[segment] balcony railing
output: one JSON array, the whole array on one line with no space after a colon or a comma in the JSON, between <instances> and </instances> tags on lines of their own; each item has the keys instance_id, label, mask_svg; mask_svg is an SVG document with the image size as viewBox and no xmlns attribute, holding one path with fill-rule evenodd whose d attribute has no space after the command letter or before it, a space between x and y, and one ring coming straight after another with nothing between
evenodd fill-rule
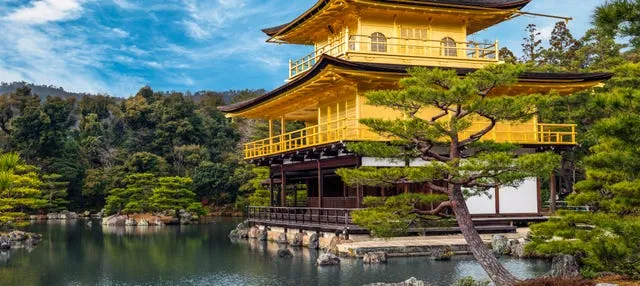
<instances>
[{"instance_id":1,"label":"balcony railing","mask_svg":"<svg viewBox=\"0 0 640 286\"><path fill-rule=\"evenodd\" d=\"M279 135L245 144L244 149L245 159L252 159L294 151L344 141L384 141L390 139L376 134L361 124L354 118L342 118ZM576 124L535 124L515 125L501 124L484 136L482 140L492 140L496 142L532 145L576 145ZM460 138L465 138L485 127L486 123L474 122L470 128L460 133Z\"/></svg>"},{"instance_id":2,"label":"balcony railing","mask_svg":"<svg viewBox=\"0 0 640 286\"><path fill-rule=\"evenodd\" d=\"M290 60L289 73L290 79L312 68L324 53L335 57L344 57L348 54L362 54L368 56L388 57L399 56L403 58L448 60L454 60L481 63L499 62L499 47L498 42L492 43L462 42L395 37L375 38L365 35L349 35L347 31L334 38L323 46L317 48L311 53L297 60Z\"/></svg>"}]
</instances>

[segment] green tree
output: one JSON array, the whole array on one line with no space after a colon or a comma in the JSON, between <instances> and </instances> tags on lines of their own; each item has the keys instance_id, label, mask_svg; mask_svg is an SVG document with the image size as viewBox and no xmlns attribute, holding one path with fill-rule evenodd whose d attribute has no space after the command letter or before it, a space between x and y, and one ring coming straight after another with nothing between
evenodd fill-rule
<instances>
[{"instance_id":1,"label":"green tree","mask_svg":"<svg viewBox=\"0 0 640 286\"><path fill-rule=\"evenodd\" d=\"M175 210L176 212L182 209L187 209L193 204L201 204L195 201L196 194L191 191L192 183L191 178L179 177L163 177L158 179L158 187L154 188L152 195L149 199L152 209L156 211L160 211Z\"/></svg>"},{"instance_id":2,"label":"green tree","mask_svg":"<svg viewBox=\"0 0 640 286\"><path fill-rule=\"evenodd\" d=\"M545 64L550 65L555 65L567 69L571 69L572 66L575 66L574 62L576 61L576 52L580 47L580 43L575 39L566 25L567 22L561 21L556 23L551 35L549 42L549 48L544 51L543 55Z\"/></svg>"},{"instance_id":3,"label":"green tree","mask_svg":"<svg viewBox=\"0 0 640 286\"><path fill-rule=\"evenodd\" d=\"M540 63L544 50L542 44L541 34L538 30L536 24L529 24L525 29L527 36L523 38L522 49L523 53L522 62L532 65L537 65Z\"/></svg>"},{"instance_id":4,"label":"green tree","mask_svg":"<svg viewBox=\"0 0 640 286\"><path fill-rule=\"evenodd\" d=\"M193 175L194 189L199 198L204 199L214 199L217 204L229 203L235 199L236 191L232 178L233 174L233 167L223 163L216 163L205 161L200 164L195 170Z\"/></svg>"},{"instance_id":5,"label":"green tree","mask_svg":"<svg viewBox=\"0 0 640 286\"><path fill-rule=\"evenodd\" d=\"M141 213L152 210L149 199L152 195L153 191L158 185L158 180L154 174L146 173L135 173L126 176L123 180L124 188L115 188L110 190L106 202L105 208L108 214L119 213L123 213L127 214L132 213Z\"/></svg>"},{"instance_id":6,"label":"green tree","mask_svg":"<svg viewBox=\"0 0 640 286\"><path fill-rule=\"evenodd\" d=\"M154 154L146 152L139 152L131 155L125 164L128 171L136 173L143 173L164 174L167 170L168 166L166 161L164 158Z\"/></svg>"},{"instance_id":7,"label":"green tree","mask_svg":"<svg viewBox=\"0 0 640 286\"><path fill-rule=\"evenodd\" d=\"M15 221L26 218L25 208L34 210L43 207L47 202L39 197L41 194L40 189L42 183L38 176L36 167L26 164L17 153L5 153L0 155L0 225L12 224L21 225Z\"/></svg>"},{"instance_id":8,"label":"green tree","mask_svg":"<svg viewBox=\"0 0 640 286\"><path fill-rule=\"evenodd\" d=\"M640 20L640 1L636 0L613 0L607 2L596 8L593 21L596 26L602 29L613 37L618 36L630 38L630 42L636 49L640 49Z\"/></svg>"},{"instance_id":9,"label":"green tree","mask_svg":"<svg viewBox=\"0 0 640 286\"><path fill-rule=\"evenodd\" d=\"M473 151L479 140L493 129L498 122L517 122L529 120L535 112L535 105L542 97L534 95L504 96L500 94L494 94L497 87L503 87L515 83L523 67L503 64L489 66L460 78L454 70L415 68L409 70L410 77L400 80L400 90L379 91L369 92L366 96L369 104L391 108L403 114L395 120L373 119L364 119L360 121L379 134L396 138L396 145L403 145L417 153L419 158L431 162L425 166L397 168L393 173L400 172L400 176L394 175L393 181L404 180L423 182L435 191L445 194L449 199L436 208L449 207L454 211L459 226L474 256L497 285L513 285L517 279L504 268L483 242L473 225L465 197L482 194L491 188L502 185L517 185L526 178L548 174L559 162L558 156L548 153L529 154L517 156L513 153L496 148ZM383 180L388 180L387 169L352 169L339 172L347 183L362 182L374 178L374 183ZM472 119L486 119L486 127L469 135L463 135L464 131L469 130ZM440 112L428 118L418 117L421 111L435 108ZM438 151L437 146L444 146L446 151Z\"/></svg>"},{"instance_id":10,"label":"green tree","mask_svg":"<svg viewBox=\"0 0 640 286\"><path fill-rule=\"evenodd\" d=\"M46 174L41 177L42 184L41 189L42 195L42 199L46 200L47 204L43 207L49 212L59 212L67 209L67 206L70 202L66 199L68 195L67 190L68 182L62 180L62 175L56 174Z\"/></svg>"}]
</instances>

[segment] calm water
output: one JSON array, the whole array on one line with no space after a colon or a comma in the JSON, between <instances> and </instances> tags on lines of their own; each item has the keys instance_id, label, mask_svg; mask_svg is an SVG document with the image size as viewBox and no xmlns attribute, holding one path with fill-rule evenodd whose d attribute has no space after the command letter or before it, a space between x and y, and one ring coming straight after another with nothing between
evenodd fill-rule
<instances>
[{"instance_id":1,"label":"calm water","mask_svg":"<svg viewBox=\"0 0 640 286\"><path fill-rule=\"evenodd\" d=\"M19 249L0 255L0 285L359 285L376 282L398 282L413 276L437 285L447 285L464 276L486 278L481 268L469 257L461 257L445 262L437 262L424 258L392 258L387 265L365 266L358 260L343 259L342 266L319 268L313 265L317 254L306 249L294 250L295 257L290 260L279 259L276 254L278 245L251 241L231 242L227 235L238 221L220 219L217 224L209 225L154 228L105 228L94 222L91 227L82 221L65 223L33 224L29 230L45 234L45 239L33 250ZM540 275L550 269L547 261L538 261L509 259L503 261L511 271L524 278Z\"/></svg>"}]
</instances>

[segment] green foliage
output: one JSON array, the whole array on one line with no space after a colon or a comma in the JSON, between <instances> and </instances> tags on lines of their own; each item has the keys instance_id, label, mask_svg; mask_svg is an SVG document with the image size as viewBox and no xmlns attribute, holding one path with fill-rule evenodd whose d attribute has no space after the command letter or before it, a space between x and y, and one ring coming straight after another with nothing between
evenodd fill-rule
<instances>
[{"instance_id":1,"label":"green foliage","mask_svg":"<svg viewBox=\"0 0 640 286\"><path fill-rule=\"evenodd\" d=\"M0 225L11 224L19 225L16 221L25 218L24 209L37 209L43 207L47 202L40 198L41 194L40 189L42 183L37 173L38 169L35 167L24 163L24 162L17 153L4 153L0 155Z\"/></svg>"},{"instance_id":2,"label":"green foliage","mask_svg":"<svg viewBox=\"0 0 640 286\"><path fill-rule=\"evenodd\" d=\"M164 174L167 169L167 164L165 159L161 157L151 153L145 152L139 152L130 156L130 158L126 161L125 166L129 172L139 173L143 173Z\"/></svg>"},{"instance_id":3,"label":"green foliage","mask_svg":"<svg viewBox=\"0 0 640 286\"><path fill-rule=\"evenodd\" d=\"M352 216L355 223L365 227L371 231L372 235L379 237L392 237L406 234L409 227L415 226L416 221L421 220L437 220L438 218L434 216L425 216L416 212L421 205L432 204L438 204L448 199L446 195L436 194L403 194L386 198L374 197L366 197L364 203L367 208L353 212Z\"/></svg>"},{"instance_id":4,"label":"green foliage","mask_svg":"<svg viewBox=\"0 0 640 286\"><path fill-rule=\"evenodd\" d=\"M67 191L67 187L70 182L62 181L62 176L58 174L44 174L41 179L42 183L41 190L42 194L41 198L47 201L45 208L47 212L59 212L66 209L69 202L66 198L68 197Z\"/></svg>"},{"instance_id":5,"label":"green foliage","mask_svg":"<svg viewBox=\"0 0 640 286\"><path fill-rule=\"evenodd\" d=\"M163 177L158 179L158 187L154 188L151 196L149 199L151 207L154 211L162 211L173 210L178 211L182 209L187 209L190 207L200 213L202 210L193 205L196 194L190 190L192 182L191 178L177 177Z\"/></svg>"},{"instance_id":6,"label":"green foliage","mask_svg":"<svg viewBox=\"0 0 640 286\"><path fill-rule=\"evenodd\" d=\"M231 202L235 193L235 186L232 179L233 171L231 167L227 164L204 161L195 170L193 176L194 189L199 198L210 198L215 200L219 204Z\"/></svg>"},{"instance_id":7,"label":"green foliage","mask_svg":"<svg viewBox=\"0 0 640 286\"><path fill-rule=\"evenodd\" d=\"M135 173L126 176L123 181L124 187L111 189L107 198L105 208L108 214L112 214L121 212L126 214L131 213L140 213L145 211L149 211L152 209L149 200L154 190L158 185L158 181L154 174L146 173Z\"/></svg>"},{"instance_id":8,"label":"green foliage","mask_svg":"<svg viewBox=\"0 0 640 286\"><path fill-rule=\"evenodd\" d=\"M594 23L612 36L630 37L630 42L636 49L640 48L640 24L638 20L640 17L640 2L632 0L612 0L614 1L609 1L596 8L594 18Z\"/></svg>"}]
</instances>

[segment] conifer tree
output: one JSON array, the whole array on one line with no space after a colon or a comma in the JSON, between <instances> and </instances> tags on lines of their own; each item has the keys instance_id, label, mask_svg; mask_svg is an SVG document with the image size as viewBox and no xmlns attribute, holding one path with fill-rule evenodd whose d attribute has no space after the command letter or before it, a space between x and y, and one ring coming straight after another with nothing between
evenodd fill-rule
<instances>
[{"instance_id":1,"label":"conifer tree","mask_svg":"<svg viewBox=\"0 0 640 286\"><path fill-rule=\"evenodd\" d=\"M474 256L497 285L513 285L518 280L504 268L484 244L475 228L466 204L466 196L480 195L497 186L505 185L516 186L526 178L547 175L559 162L558 156L548 153L525 154L517 156L512 152L506 151L501 144L479 144L480 138L492 131L498 122L519 122L529 120L536 111L535 104L543 98L535 95L505 96L501 92L516 81L523 68L519 66L502 64L493 65L461 77L453 70L414 68L408 70L410 77L400 80L400 90L373 91L366 94L368 104L390 108L402 114L393 120L377 119L362 119L362 123L378 133L395 139L395 146L403 146L402 150L394 154L407 154L411 152L429 163L419 167L404 167L392 169L364 169L342 170L338 172L348 184L366 183L377 184L384 180L422 182L431 189L447 196L448 200L440 203L436 210L451 208ZM385 153L386 147L381 143L375 148L369 148L370 153ZM471 121L485 122L485 126L479 129L471 129ZM422 114L429 110L434 113L426 117Z\"/></svg>"},{"instance_id":2,"label":"conifer tree","mask_svg":"<svg viewBox=\"0 0 640 286\"><path fill-rule=\"evenodd\" d=\"M42 185L41 189L42 195L42 199L47 201L45 208L49 212L58 212L66 209L66 207L70 201L66 200L67 194L67 187L70 183L62 180L62 176L58 174L46 174L42 176Z\"/></svg>"},{"instance_id":3,"label":"conifer tree","mask_svg":"<svg viewBox=\"0 0 640 286\"><path fill-rule=\"evenodd\" d=\"M527 36L523 38L522 49L523 53L522 62L535 65L539 64L544 50L542 43L541 34L537 28L536 24L529 24L525 29Z\"/></svg>"},{"instance_id":4,"label":"conifer tree","mask_svg":"<svg viewBox=\"0 0 640 286\"><path fill-rule=\"evenodd\" d=\"M576 60L576 52L580 47L579 42L575 39L566 25L567 22L561 21L556 23L550 37L549 44L549 48L545 50L543 55L545 64L556 65L562 68L568 69L572 66L572 62Z\"/></svg>"},{"instance_id":5,"label":"conifer tree","mask_svg":"<svg viewBox=\"0 0 640 286\"><path fill-rule=\"evenodd\" d=\"M0 225L12 223L15 225L19 225L16 221L25 218L26 214L24 212L25 209L37 209L43 207L47 202L39 197L41 193L39 189L42 183L38 177L36 167L24 163L24 162L17 153L5 153L0 155Z\"/></svg>"},{"instance_id":6,"label":"conifer tree","mask_svg":"<svg viewBox=\"0 0 640 286\"><path fill-rule=\"evenodd\" d=\"M153 190L157 185L157 179L153 174L147 173L135 173L126 176L123 180L125 187L123 188L115 188L109 191L105 207L106 211L111 214L120 212L128 214L129 213L140 213L151 210L149 199L151 197Z\"/></svg>"},{"instance_id":7,"label":"conifer tree","mask_svg":"<svg viewBox=\"0 0 640 286\"><path fill-rule=\"evenodd\" d=\"M173 210L178 211L182 209L186 209L195 201L196 194L190 190L191 188L192 182L191 178L179 177L163 177L158 179L158 187L153 189L152 195L149 199L152 209L156 211L160 211Z\"/></svg>"}]
</instances>

